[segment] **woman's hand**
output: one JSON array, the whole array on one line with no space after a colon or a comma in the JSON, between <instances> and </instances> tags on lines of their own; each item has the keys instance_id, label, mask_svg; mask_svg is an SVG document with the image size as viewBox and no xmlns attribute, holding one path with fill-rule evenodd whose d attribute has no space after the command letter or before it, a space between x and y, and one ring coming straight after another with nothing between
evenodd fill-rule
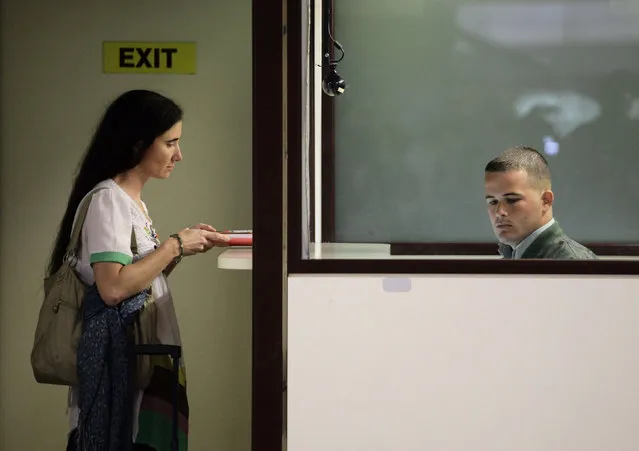
<instances>
[{"instance_id":1,"label":"woman's hand","mask_svg":"<svg viewBox=\"0 0 639 451\"><path fill-rule=\"evenodd\" d=\"M189 228L194 229L207 230L212 232L216 232L216 229L214 228L210 225L202 223L201 223L192 226Z\"/></svg>"},{"instance_id":2,"label":"woman's hand","mask_svg":"<svg viewBox=\"0 0 639 451\"><path fill-rule=\"evenodd\" d=\"M230 237L228 235L217 232L209 232L209 234L207 238L212 247L219 246L217 247L222 247L227 246L230 241Z\"/></svg>"},{"instance_id":3,"label":"woman's hand","mask_svg":"<svg viewBox=\"0 0 639 451\"><path fill-rule=\"evenodd\" d=\"M183 253L184 256L189 256L205 252L211 249L213 246L207 238L207 234L215 233L206 230L191 228L186 228L177 233L182 241Z\"/></svg>"},{"instance_id":4,"label":"woman's hand","mask_svg":"<svg viewBox=\"0 0 639 451\"><path fill-rule=\"evenodd\" d=\"M205 230L213 233L208 235L208 238L212 246L227 246L231 238L227 235L222 233L217 232L212 226L207 224L200 223L191 227L196 229Z\"/></svg>"},{"instance_id":5,"label":"woman's hand","mask_svg":"<svg viewBox=\"0 0 639 451\"><path fill-rule=\"evenodd\" d=\"M184 255L187 256L205 252L216 246L222 246L227 245L230 239L227 235L217 232L216 229L209 225L200 223L189 228L187 228L179 232L180 237L183 241Z\"/></svg>"}]
</instances>

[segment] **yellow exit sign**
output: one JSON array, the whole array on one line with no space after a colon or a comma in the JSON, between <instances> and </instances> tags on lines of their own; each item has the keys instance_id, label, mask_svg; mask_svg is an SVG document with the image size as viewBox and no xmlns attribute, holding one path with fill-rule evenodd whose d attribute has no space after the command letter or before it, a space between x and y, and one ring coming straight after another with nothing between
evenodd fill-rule
<instances>
[{"instance_id":1,"label":"yellow exit sign","mask_svg":"<svg viewBox=\"0 0 639 451\"><path fill-rule=\"evenodd\" d=\"M170 74L196 74L196 46L194 42L129 42L111 41L103 43L103 72L108 73L134 73L151 74L155 73Z\"/></svg>"}]
</instances>

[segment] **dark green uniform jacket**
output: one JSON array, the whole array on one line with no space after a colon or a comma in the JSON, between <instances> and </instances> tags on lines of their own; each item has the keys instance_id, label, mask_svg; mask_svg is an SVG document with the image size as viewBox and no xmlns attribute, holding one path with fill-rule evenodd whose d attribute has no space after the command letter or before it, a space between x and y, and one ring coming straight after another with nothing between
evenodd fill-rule
<instances>
[{"instance_id":1,"label":"dark green uniform jacket","mask_svg":"<svg viewBox=\"0 0 639 451\"><path fill-rule=\"evenodd\" d=\"M597 257L591 250L566 236L560 227L558 222L555 221L550 227L542 232L528 247L524 252L521 258L526 259L555 259L562 260L585 259L597 259ZM513 250L510 246L499 243L499 252L505 259L512 259L513 254Z\"/></svg>"}]
</instances>

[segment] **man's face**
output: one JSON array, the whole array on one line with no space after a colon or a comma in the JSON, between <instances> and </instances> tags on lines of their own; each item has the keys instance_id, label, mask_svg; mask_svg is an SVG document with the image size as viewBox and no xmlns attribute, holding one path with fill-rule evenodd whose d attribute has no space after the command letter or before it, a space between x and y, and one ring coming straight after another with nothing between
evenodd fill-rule
<instances>
[{"instance_id":1,"label":"man's face","mask_svg":"<svg viewBox=\"0 0 639 451\"><path fill-rule=\"evenodd\" d=\"M546 223L551 217L550 210L552 206L553 196L552 192L537 186L530 181L526 172L521 170L513 170L504 172L489 172L485 174L485 194L489 216L495 234L499 241L510 246L515 246L534 231Z\"/></svg>"}]
</instances>

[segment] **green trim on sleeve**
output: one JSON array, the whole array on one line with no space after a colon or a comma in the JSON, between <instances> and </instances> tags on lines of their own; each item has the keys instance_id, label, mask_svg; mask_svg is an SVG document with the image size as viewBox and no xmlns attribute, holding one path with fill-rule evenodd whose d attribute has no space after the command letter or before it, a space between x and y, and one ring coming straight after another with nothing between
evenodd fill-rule
<instances>
[{"instance_id":1,"label":"green trim on sleeve","mask_svg":"<svg viewBox=\"0 0 639 451\"><path fill-rule=\"evenodd\" d=\"M98 253L91 254L90 259L90 264L92 265L99 262L112 262L119 263L123 265L129 265L132 261L132 256L119 252L100 252Z\"/></svg>"}]
</instances>

